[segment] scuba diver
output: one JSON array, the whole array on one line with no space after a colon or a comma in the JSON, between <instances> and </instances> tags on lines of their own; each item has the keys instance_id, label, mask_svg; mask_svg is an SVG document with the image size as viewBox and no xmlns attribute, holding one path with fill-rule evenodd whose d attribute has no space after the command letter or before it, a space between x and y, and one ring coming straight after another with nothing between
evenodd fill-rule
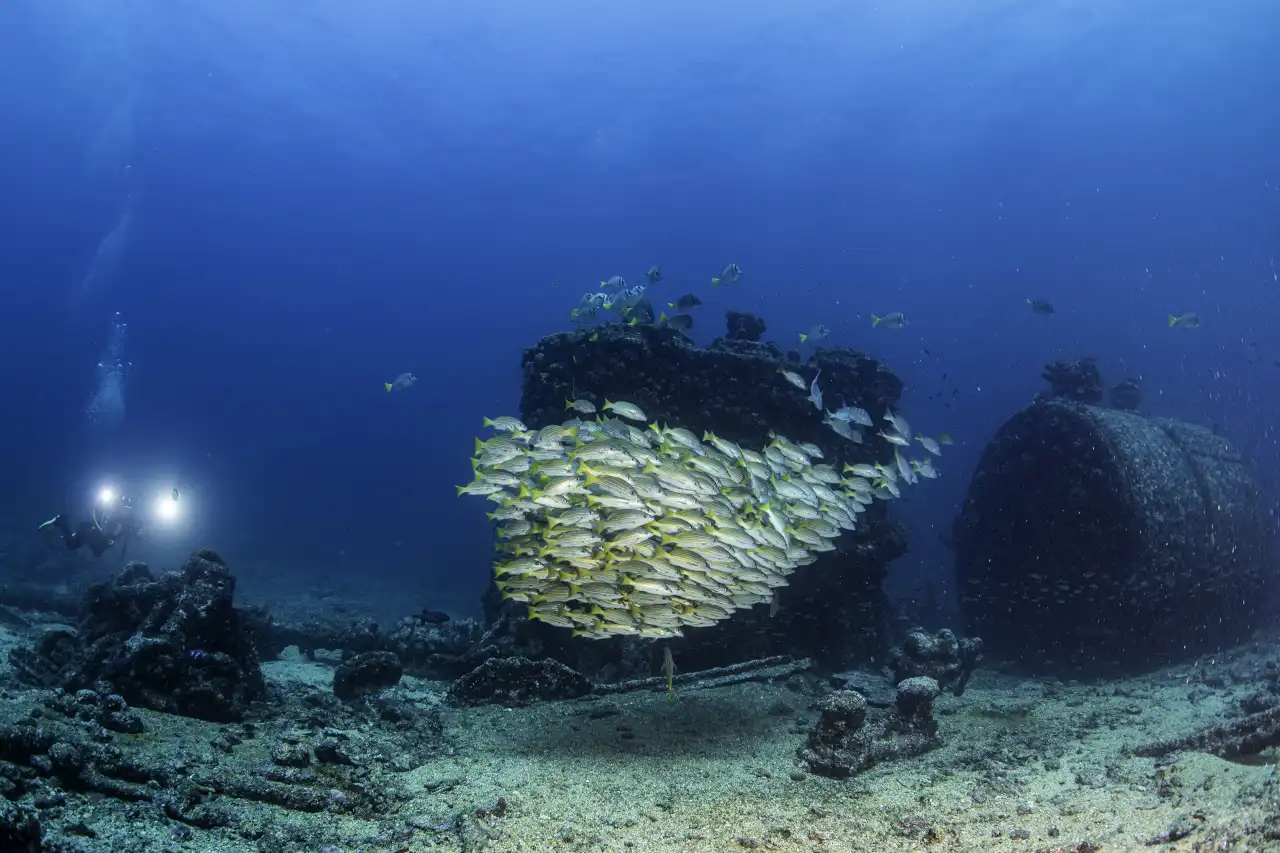
<instances>
[{"instance_id":1,"label":"scuba diver","mask_svg":"<svg viewBox=\"0 0 1280 853\"><path fill-rule=\"evenodd\" d=\"M40 525L39 529L44 530L51 527L59 531L67 548L74 551L82 547L88 547L94 557L99 557L117 542L121 543L121 559L123 560L130 540L140 534L141 526L137 519L130 498L122 497L117 500L105 502L109 505L101 511L96 503L90 520L81 521L72 529L65 515L61 513Z\"/></svg>"}]
</instances>

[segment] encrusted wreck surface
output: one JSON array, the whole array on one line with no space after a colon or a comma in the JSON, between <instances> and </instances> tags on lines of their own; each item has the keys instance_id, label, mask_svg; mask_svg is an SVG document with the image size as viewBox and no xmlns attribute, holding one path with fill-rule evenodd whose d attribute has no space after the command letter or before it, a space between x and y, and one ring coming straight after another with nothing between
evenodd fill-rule
<instances>
[{"instance_id":1,"label":"encrusted wreck surface","mask_svg":"<svg viewBox=\"0 0 1280 853\"><path fill-rule=\"evenodd\" d=\"M235 579L216 552L207 550L194 551L179 571L156 575L143 563L131 562L118 575L89 589L76 629L47 631L33 647L11 650L10 661L24 682L32 685L73 690L107 685L131 704L214 721L240 720L251 702L263 698L264 689L257 650L242 614L233 605Z\"/></svg>"},{"instance_id":2,"label":"encrusted wreck surface","mask_svg":"<svg viewBox=\"0 0 1280 853\"><path fill-rule=\"evenodd\" d=\"M800 374L808 384L821 369L820 385L831 409L843 403L864 408L877 420L897 404L903 385L893 373L866 355L843 349L822 349L804 365L787 359L774 343L724 338L703 349L672 329L613 325L551 335L524 351L521 417L531 429L569 420L565 402L585 398L601 408L607 400L626 400L642 407L652 423L688 428L700 436L706 430L750 448L763 449L774 431L792 440L817 444L830 464L888 461L893 449L880 438L869 437L864 445L840 437L822 422L822 413L779 374L780 367ZM839 663L885 654L891 642L889 607L881 588L889 563L906 551L905 534L879 503L860 516L860 528L837 539L837 548L793 576L791 585L781 590L777 610L762 605L715 627L690 631L677 643L684 668L701 669L773 654L812 656L824 662ZM620 676L650 669L651 661L621 661L617 643L568 643L568 631L538 631L538 639L551 654L590 672L603 663L621 664Z\"/></svg>"},{"instance_id":3,"label":"encrusted wreck surface","mask_svg":"<svg viewBox=\"0 0 1280 853\"><path fill-rule=\"evenodd\" d=\"M1151 665L1242 640L1256 627L1272 596L1267 570L1267 540L1256 487L1243 460L1227 441L1195 425L1060 400L1038 401L1010 419L988 444L953 532L963 607L971 631L981 635L998 654L1039 666Z\"/></svg>"},{"instance_id":4,"label":"encrusted wreck surface","mask_svg":"<svg viewBox=\"0 0 1280 853\"><path fill-rule=\"evenodd\" d=\"M823 425L820 412L778 374L779 367L794 370L810 383L819 367L822 371L820 384L830 408L837 408L841 399L878 417L888 408L896 406L903 388L900 378L868 356L845 349L824 348L804 365L786 359L775 343L720 339L707 348L697 347L679 331L645 326L628 327L615 325L550 335L524 351L521 414L531 429L567 420L565 400L588 399L598 407L606 401L624 399L640 405L653 421L698 431L707 430L748 447L763 448L773 430L797 442L813 442L838 463L876 461L892 455L889 445L878 439L859 446L845 440Z\"/></svg>"}]
</instances>

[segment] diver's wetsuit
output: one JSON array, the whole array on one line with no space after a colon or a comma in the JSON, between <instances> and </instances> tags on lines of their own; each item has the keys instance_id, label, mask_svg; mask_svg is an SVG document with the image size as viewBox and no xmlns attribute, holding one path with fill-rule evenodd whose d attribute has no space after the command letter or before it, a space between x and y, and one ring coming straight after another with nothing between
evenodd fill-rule
<instances>
[{"instance_id":1,"label":"diver's wetsuit","mask_svg":"<svg viewBox=\"0 0 1280 853\"><path fill-rule=\"evenodd\" d=\"M115 541L91 521L86 520L79 523L74 530L64 521L57 525L68 549L75 550L83 546L87 546L95 557L100 557Z\"/></svg>"},{"instance_id":2,"label":"diver's wetsuit","mask_svg":"<svg viewBox=\"0 0 1280 853\"><path fill-rule=\"evenodd\" d=\"M67 548L71 550L87 547L95 557L99 557L118 540L122 543L121 555L123 559L129 540L141 530L134 520L132 508L126 504L120 508L107 520L103 520L101 524L91 520L80 521L73 530L69 525L64 515L59 515L48 524L58 529Z\"/></svg>"}]
</instances>

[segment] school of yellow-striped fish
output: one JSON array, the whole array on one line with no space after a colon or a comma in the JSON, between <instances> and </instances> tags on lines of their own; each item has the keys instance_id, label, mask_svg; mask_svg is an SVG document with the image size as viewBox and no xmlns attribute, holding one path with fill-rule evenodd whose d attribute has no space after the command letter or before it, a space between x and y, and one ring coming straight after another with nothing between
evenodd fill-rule
<instances>
[{"instance_id":1,"label":"school of yellow-striped fish","mask_svg":"<svg viewBox=\"0 0 1280 853\"><path fill-rule=\"evenodd\" d=\"M496 435L475 444L475 479L457 493L484 496L498 506L488 517L497 522L495 581L503 597L527 603L530 617L572 630L575 636L599 639L625 634L657 639L682 635L682 628L714 625L737 610L769 602L797 568L813 562L843 531L856 529L859 517L875 500L899 497L901 484L938 476L929 459L911 464L896 450L893 464L828 465L819 447L774 435L761 453L708 433L699 438L687 429L658 426L634 403L606 401L595 420L578 419L532 431L513 416L483 421ZM566 408L586 417L598 413L590 400L566 401ZM911 436L905 420L891 413L885 417L894 436Z\"/></svg>"}]
</instances>

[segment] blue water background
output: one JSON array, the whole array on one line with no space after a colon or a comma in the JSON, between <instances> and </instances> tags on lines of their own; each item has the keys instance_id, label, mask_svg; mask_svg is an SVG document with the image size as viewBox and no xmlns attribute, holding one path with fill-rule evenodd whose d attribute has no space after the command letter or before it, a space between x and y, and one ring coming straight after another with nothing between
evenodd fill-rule
<instances>
[{"instance_id":1,"label":"blue water background","mask_svg":"<svg viewBox=\"0 0 1280 853\"><path fill-rule=\"evenodd\" d=\"M921 432L953 434L939 480L914 488L895 510L910 524L912 552L894 568L897 589L951 577L945 533L983 446L1003 420L1040 390L1042 363L1094 354L1110 382L1139 376L1151 412L1215 424L1252 458L1274 504L1280 312L1280 115L1279 6L1272 2L1029 2L761 3L265 2L171 3L10 0L0 11L0 389L5 523L25 531L60 507L85 513L97 484L110 481L144 498L181 486L186 517L171 530L155 526L139 554L169 566L197 543L218 548L249 583L345 584L459 612L472 608L486 576L491 536L481 499L455 497L482 417L518 411L520 349L561 328L581 293L617 273L637 284L651 263L667 272L655 296L699 292L697 341L721 334L725 308L759 312L785 347L818 322L833 328L832 341L881 357L907 384L902 411ZM91 427L84 416L115 310L129 322L126 416L114 431ZM126 215L133 217L118 256L103 258L98 246ZM707 282L730 260L745 271L740 285L712 292ZM872 329L871 312L906 312L905 330ZM1205 319L1200 330L1167 329L1166 315L1195 311ZM422 379L410 392L387 395L381 385L408 370ZM1032 316L1024 298L1051 299L1056 316Z\"/></svg>"}]
</instances>

